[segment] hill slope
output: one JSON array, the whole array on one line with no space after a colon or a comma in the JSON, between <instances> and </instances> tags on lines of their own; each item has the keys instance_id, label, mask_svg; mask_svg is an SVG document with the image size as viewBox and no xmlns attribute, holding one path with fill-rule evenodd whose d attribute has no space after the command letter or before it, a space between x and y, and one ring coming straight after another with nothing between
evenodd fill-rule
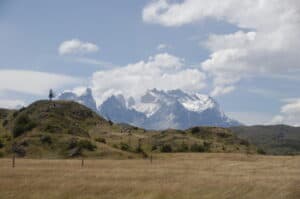
<instances>
[{"instance_id":1,"label":"hill slope","mask_svg":"<svg viewBox=\"0 0 300 199\"><path fill-rule=\"evenodd\" d=\"M13 150L17 155L22 156L38 158L59 158L85 156L92 157L129 158L147 157L151 151L156 152L246 152L255 153L255 148L233 134L230 130L221 128L213 128L197 127L183 131L181 130L149 131L128 125L122 124L115 124L104 119L88 108L75 102L63 101L38 101L25 108L15 111L3 110L1 115L0 148L0 154L6 156L11 154Z\"/></svg>"},{"instance_id":2,"label":"hill slope","mask_svg":"<svg viewBox=\"0 0 300 199\"><path fill-rule=\"evenodd\" d=\"M266 153L271 154L285 155L288 154L300 154L300 128L287 126L283 125L276 125L272 126L257 126L245 127L247 126L239 127L234 127L230 129L235 132L240 138L248 140L250 143L254 144L263 149Z\"/></svg>"}]
</instances>

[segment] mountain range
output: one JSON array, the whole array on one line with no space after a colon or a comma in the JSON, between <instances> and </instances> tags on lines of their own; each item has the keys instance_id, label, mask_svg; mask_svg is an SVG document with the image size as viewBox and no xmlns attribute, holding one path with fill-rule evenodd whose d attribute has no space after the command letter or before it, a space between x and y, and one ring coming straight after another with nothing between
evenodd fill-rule
<instances>
[{"instance_id":1,"label":"mountain range","mask_svg":"<svg viewBox=\"0 0 300 199\"><path fill-rule=\"evenodd\" d=\"M132 97L126 98L122 95L113 95L108 98L98 106L97 105L91 89L87 88L84 92L77 94L71 91L65 91L58 96L58 100L68 100L75 101L88 107L101 115L107 119L117 123L125 123L147 129L159 130L171 128L174 129L185 129L196 126L205 126L228 127L242 125L237 121L231 119L224 114L219 105L212 97L197 93L187 93L180 90L175 90L163 91L156 89L149 90L141 97L137 100Z\"/></svg>"}]
</instances>

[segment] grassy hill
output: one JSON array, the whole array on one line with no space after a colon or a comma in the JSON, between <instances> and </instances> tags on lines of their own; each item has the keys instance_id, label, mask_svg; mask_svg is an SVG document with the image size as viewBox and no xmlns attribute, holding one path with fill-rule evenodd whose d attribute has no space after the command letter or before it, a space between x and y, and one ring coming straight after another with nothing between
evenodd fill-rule
<instances>
[{"instance_id":1,"label":"grassy hill","mask_svg":"<svg viewBox=\"0 0 300 199\"><path fill-rule=\"evenodd\" d=\"M0 110L0 156L10 156L13 150L19 156L25 157L42 158L68 158L81 156L103 158L135 158L146 157L152 152L156 153L163 152L240 152L255 153L257 149L246 141L239 138L228 129L208 127L196 127L183 131L176 130L154 131L149 131L128 125L124 124L115 124L106 120L84 106L75 102L63 101L38 101L25 108L18 110Z\"/></svg>"},{"instance_id":2,"label":"grassy hill","mask_svg":"<svg viewBox=\"0 0 300 199\"><path fill-rule=\"evenodd\" d=\"M268 154L283 155L296 154L300 154L300 128L293 127L282 125L276 125L272 126L262 126L240 127L235 127L230 129L235 132L240 138L248 140L251 143L256 145Z\"/></svg>"}]
</instances>

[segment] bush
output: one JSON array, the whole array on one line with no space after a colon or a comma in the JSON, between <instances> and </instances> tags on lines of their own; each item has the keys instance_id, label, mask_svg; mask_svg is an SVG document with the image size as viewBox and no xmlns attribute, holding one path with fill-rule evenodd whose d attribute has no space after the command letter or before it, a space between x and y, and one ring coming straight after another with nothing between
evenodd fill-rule
<instances>
[{"instance_id":1,"label":"bush","mask_svg":"<svg viewBox=\"0 0 300 199\"><path fill-rule=\"evenodd\" d=\"M4 120L2 124L4 127L7 126L8 122L8 120Z\"/></svg>"},{"instance_id":2,"label":"bush","mask_svg":"<svg viewBox=\"0 0 300 199\"><path fill-rule=\"evenodd\" d=\"M172 145L166 144L161 147L161 152L166 153L171 153L173 150L171 146Z\"/></svg>"},{"instance_id":3,"label":"bush","mask_svg":"<svg viewBox=\"0 0 300 199\"><path fill-rule=\"evenodd\" d=\"M51 136L47 135L44 135L40 137L40 141L45 144L52 144L52 140Z\"/></svg>"},{"instance_id":4,"label":"bush","mask_svg":"<svg viewBox=\"0 0 300 199\"><path fill-rule=\"evenodd\" d=\"M93 151L97 148L96 145L95 145L91 142L88 140L81 140L78 142L78 146L83 149L90 150L88 151Z\"/></svg>"},{"instance_id":5,"label":"bush","mask_svg":"<svg viewBox=\"0 0 300 199\"><path fill-rule=\"evenodd\" d=\"M259 148L258 150L257 148L257 153L262 155L266 155L266 153L263 149Z\"/></svg>"},{"instance_id":6,"label":"bush","mask_svg":"<svg viewBox=\"0 0 300 199\"><path fill-rule=\"evenodd\" d=\"M204 149L205 151L209 151L211 146L211 143L209 142L205 142L203 143Z\"/></svg>"},{"instance_id":7,"label":"bush","mask_svg":"<svg viewBox=\"0 0 300 199\"><path fill-rule=\"evenodd\" d=\"M99 137L94 140L97 142L98 142L106 144L106 142L105 138L104 138Z\"/></svg>"},{"instance_id":8,"label":"bush","mask_svg":"<svg viewBox=\"0 0 300 199\"><path fill-rule=\"evenodd\" d=\"M121 142L120 145L120 149L124 151L130 151L130 146L128 144Z\"/></svg>"},{"instance_id":9,"label":"bush","mask_svg":"<svg viewBox=\"0 0 300 199\"><path fill-rule=\"evenodd\" d=\"M186 143L182 142L182 143L179 147L177 151L180 152L188 152L189 151L189 147Z\"/></svg>"},{"instance_id":10,"label":"bush","mask_svg":"<svg viewBox=\"0 0 300 199\"><path fill-rule=\"evenodd\" d=\"M241 140L240 143L242 145L249 146L251 144L246 140Z\"/></svg>"},{"instance_id":11,"label":"bush","mask_svg":"<svg viewBox=\"0 0 300 199\"><path fill-rule=\"evenodd\" d=\"M200 127L194 127L191 129L191 133L194 134L201 132L200 131Z\"/></svg>"},{"instance_id":12,"label":"bush","mask_svg":"<svg viewBox=\"0 0 300 199\"><path fill-rule=\"evenodd\" d=\"M16 137L17 137L28 131L29 131L36 127L36 124L32 121L30 120L28 116L24 115L20 115L22 116L18 117L14 125L13 132L13 136Z\"/></svg>"},{"instance_id":13,"label":"bush","mask_svg":"<svg viewBox=\"0 0 300 199\"><path fill-rule=\"evenodd\" d=\"M68 147L68 149L72 149L76 148L82 150L80 149L85 149L91 151L93 151L98 147L88 140L81 140L79 141L75 139L71 139L69 142Z\"/></svg>"},{"instance_id":14,"label":"bush","mask_svg":"<svg viewBox=\"0 0 300 199\"><path fill-rule=\"evenodd\" d=\"M157 150L158 146L157 148L157 145L153 145L151 148L151 151L153 151Z\"/></svg>"},{"instance_id":15,"label":"bush","mask_svg":"<svg viewBox=\"0 0 300 199\"><path fill-rule=\"evenodd\" d=\"M0 139L0 148L3 148L4 147L4 143L2 139Z\"/></svg>"},{"instance_id":16,"label":"bush","mask_svg":"<svg viewBox=\"0 0 300 199\"><path fill-rule=\"evenodd\" d=\"M4 153L0 151L0 158L4 157Z\"/></svg>"},{"instance_id":17,"label":"bush","mask_svg":"<svg viewBox=\"0 0 300 199\"><path fill-rule=\"evenodd\" d=\"M191 146L191 151L194 152L205 152L206 151L204 146L196 143Z\"/></svg>"}]
</instances>

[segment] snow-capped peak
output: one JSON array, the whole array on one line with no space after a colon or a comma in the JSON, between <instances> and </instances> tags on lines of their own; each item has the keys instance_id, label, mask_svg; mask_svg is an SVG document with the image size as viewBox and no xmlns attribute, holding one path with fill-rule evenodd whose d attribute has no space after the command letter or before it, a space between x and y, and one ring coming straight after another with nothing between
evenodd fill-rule
<instances>
[{"instance_id":1,"label":"snow-capped peak","mask_svg":"<svg viewBox=\"0 0 300 199\"><path fill-rule=\"evenodd\" d=\"M81 90L81 93L67 92L60 95L58 99L73 100L83 104L99 113L99 114L116 122L126 123L149 129L160 129L173 128L184 129L196 126L219 126L223 127L241 125L236 121L232 120L225 115L215 100L209 96L198 93L189 93L178 90L163 91L155 89L149 90L139 99L127 98L120 94L110 96L97 108L91 89Z\"/></svg>"},{"instance_id":2,"label":"snow-capped peak","mask_svg":"<svg viewBox=\"0 0 300 199\"><path fill-rule=\"evenodd\" d=\"M208 109L216 108L220 107L218 105L210 96L197 93L186 93L180 90L160 91L156 89L152 89L154 90L149 90L145 95L141 97L140 103L135 104L133 107L136 111L142 112L149 116L153 115L162 105L169 105L173 104L177 102L179 103L185 108L189 111L196 112L202 112Z\"/></svg>"}]
</instances>

